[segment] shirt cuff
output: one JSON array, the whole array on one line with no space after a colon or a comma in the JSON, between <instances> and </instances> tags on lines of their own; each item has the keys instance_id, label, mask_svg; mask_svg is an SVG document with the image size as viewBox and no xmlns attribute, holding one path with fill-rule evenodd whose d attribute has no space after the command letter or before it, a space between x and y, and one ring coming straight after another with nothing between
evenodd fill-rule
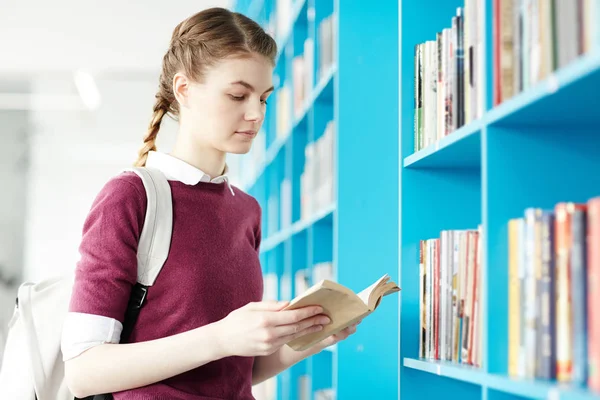
<instances>
[{"instance_id":1,"label":"shirt cuff","mask_svg":"<svg viewBox=\"0 0 600 400\"><path fill-rule=\"evenodd\" d=\"M98 315L74 312L69 312L66 317L64 322L61 342L61 348L63 356L63 362L78 356L85 351L93 347L103 344L110 343L115 344L119 343L121 334L123 328L122 323L115 319Z\"/></svg>"}]
</instances>

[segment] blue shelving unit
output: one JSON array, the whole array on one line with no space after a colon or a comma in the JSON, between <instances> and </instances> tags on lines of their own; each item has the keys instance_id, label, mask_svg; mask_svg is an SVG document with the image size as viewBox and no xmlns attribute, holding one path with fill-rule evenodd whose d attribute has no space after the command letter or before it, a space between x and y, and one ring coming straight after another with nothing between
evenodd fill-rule
<instances>
[{"instance_id":1,"label":"blue shelving unit","mask_svg":"<svg viewBox=\"0 0 600 400\"><path fill-rule=\"evenodd\" d=\"M270 99L266 119L263 126L264 148L242 160L244 189L257 198L263 209L261 259L264 274L275 281L277 298L289 299L297 295L294 282L297 272L304 271L310 277L316 265L330 262L333 266L332 278L358 292L386 273L398 281L398 175L399 171L398 132L399 83L398 2L394 0L380 0L375 7L366 7L364 2L332 0L293 0L286 11L290 16L288 25L275 29L273 22L278 12L279 0L238 0L233 8L254 19L275 36L279 50L274 79L276 90ZM357 333L347 340L298 364L277 377L276 399L389 399L398 397L399 306L397 297L383 300L376 313L363 321ZM320 139L329 121L334 123L333 176L333 200L305 216L301 210L301 175L305 172L306 148ZM284 86L292 86L293 58L304 53L304 43L307 38L314 41L313 83L296 113L290 112L294 100L287 110L278 109ZM322 21L335 15L333 26L333 62L325 68L319 69L322 44L318 32ZM281 124L287 115L292 115L288 124ZM289 191L282 190L282 183L289 183ZM281 209L290 205L286 215Z\"/></svg>"},{"instance_id":2,"label":"blue shelving unit","mask_svg":"<svg viewBox=\"0 0 600 400\"><path fill-rule=\"evenodd\" d=\"M485 56L485 112L483 117L462 127L437 143L414 153L414 45L436 38L435 33L450 25L450 19L465 2L458 0L401 0L401 95L400 152L401 156L400 185L400 271L402 287L400 349L400 399L443 398L500 400L517 399L600 399L587 389L558 384L552 381L513 379L508 374L508 219L522 216L527 207L553 208L560 201L584 202L600 194L600 176L592 172L600 169L600 113L597 108L600 85L600 49L596 49L551 74L548 78L496 107L492 107L493 56L492 45L492 0L485 0L485 38L483 51ZM483 300L482 341L483 363L482 368L418 358L419 306L419 240L440 236L440 231L448 229L475 229L480 223L483 236L482 276Z\"/></svg>"}]
</instances>

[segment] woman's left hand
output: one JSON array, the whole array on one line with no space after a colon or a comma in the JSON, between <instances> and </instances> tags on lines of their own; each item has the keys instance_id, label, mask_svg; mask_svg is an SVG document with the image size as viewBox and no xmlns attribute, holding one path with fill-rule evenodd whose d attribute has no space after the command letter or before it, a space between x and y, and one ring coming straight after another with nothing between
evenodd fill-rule
<instances>
[{"instance_id":1,"label":"woman's left hand","mask_svg":"<svg viewBox=\"0 0 600 400\"><path fill-rule=\"evenodd\" d=\"M318 346L325 348L333 345L348 338L348 337L356 332L358 326L362 320L359 321L349 326L336 334L330 336L320 342Z\"/></svg>"}]
</instances>

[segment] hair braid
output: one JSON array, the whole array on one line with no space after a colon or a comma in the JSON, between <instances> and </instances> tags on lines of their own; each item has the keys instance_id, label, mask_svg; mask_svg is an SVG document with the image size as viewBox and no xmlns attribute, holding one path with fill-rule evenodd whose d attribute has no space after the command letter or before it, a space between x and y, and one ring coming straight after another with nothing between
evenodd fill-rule
<instances>
[{"instance_id":1,"label":"hair braid","mask_svg":"<svg viewBox=\"0 0 600 400\"><path fill-rule=\"evenodd\" d=\"M144 143L142 147L139 151L138 159L135 164L135 166L145 166L149 151L156 151L156 138L163 118L169 111L170 104L161 96L159 91L156 96L156 101L153 110L153 115L146 134L144 138Z\"/></svg>"}]
</instances>

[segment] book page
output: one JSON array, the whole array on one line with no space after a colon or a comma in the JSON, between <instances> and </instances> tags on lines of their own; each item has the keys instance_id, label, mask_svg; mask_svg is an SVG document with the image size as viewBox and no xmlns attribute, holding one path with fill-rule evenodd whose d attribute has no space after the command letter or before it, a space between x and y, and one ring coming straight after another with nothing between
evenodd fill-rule
<instances>
[{"instance_id":1,"label":"book page","mask_svg":"<svg viewBox=\"0 0 600 400\"><path fill-rule=\"evenodd\" d=\"M369 304L369 298L374 289L380 285L380 283L388 278L388 275L386 274L370 286L365 289L356 295L368 306Z\"/></svg>"}]
</instances>

